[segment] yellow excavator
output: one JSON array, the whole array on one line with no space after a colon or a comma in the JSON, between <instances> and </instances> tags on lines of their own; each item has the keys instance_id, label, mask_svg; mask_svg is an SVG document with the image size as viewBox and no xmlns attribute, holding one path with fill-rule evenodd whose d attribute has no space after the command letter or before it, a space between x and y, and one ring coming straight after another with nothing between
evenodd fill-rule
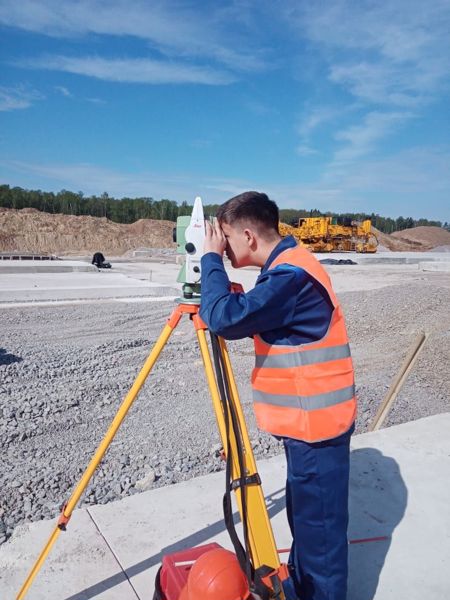
<instances>
[{"instance_id":1,"label":"yellow excavator","mask_svg":"<svg viewBox=\"0 0 450 600\"><path fill-rule=\"evenodd\" d=\"M280 222L279 227L280 234L284 237L288 235L292 235L301 244L313 252L343 252L376 253L378 241L371 229L371 220L360 222L345 218L327 216L323 217L300 218L297 225L290 225Z\"/></svg>"}]
</instances>

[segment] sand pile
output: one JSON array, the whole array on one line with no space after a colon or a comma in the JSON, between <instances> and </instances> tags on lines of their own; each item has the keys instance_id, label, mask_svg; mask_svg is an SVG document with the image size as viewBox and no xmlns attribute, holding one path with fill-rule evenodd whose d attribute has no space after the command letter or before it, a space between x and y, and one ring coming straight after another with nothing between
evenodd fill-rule
<instances>
[{"instance_id":1,"label":"sand pile","mask_svg":"<svg viewBox=\"0 0 450 600\"><path fill-rule=\"evenodd\" d=\"M420 250L430 250L436 247L450 245L450 232L440 227L428 226L421 226L414 228L395 232L390 236L402 241L416 245L421 246Z\"/></svg>"},{"instance_id":2,"label":"sand pile","mask_svg":"<svg viewBox=\"0 0 450 600\"><path fill-rule=\"evenodd\" d=\"M390 235L383 233L376 228L372 226L372 232L376 235L378 242L378 249L382 250L386 249L392 251L408 251L414 248L407 242L394 238Z\"/></svg>"},{"instance_id":3,"label":"sand pile","mask_svg":"<svg viewBox=\"0 0 450 600\"><path fill-rule=\"evenodd\" d=\"M378 239L379 245L392 251L427 251L437 247L450 245L450 233L441 227L427 226L422 226L395 232L389 235L385 234L373 227L372 230Z\"/></svg>"},{"instance_id":4,"label":"sand pile","mask_svg":"<svg viewBox=\"0 0 450 600\"><path fill-rule=\"evenodd\" d=\"M100 250L107 255L119 256L130 250L140 247L161 248L175 248L172 238L173 223L169 221L142 219L132 224L119 224L104 218L45 213L32 208L26 208L21 210L0 208L0 252L14 251L50 253L60 255L67 255L79 253L93 253Z\"/></svg>"}]
</instances>

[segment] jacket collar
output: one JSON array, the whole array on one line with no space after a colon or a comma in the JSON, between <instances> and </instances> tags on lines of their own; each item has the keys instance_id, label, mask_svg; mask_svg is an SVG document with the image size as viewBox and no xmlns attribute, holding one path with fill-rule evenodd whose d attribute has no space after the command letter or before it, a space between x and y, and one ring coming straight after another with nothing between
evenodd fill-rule
<instances>
[{"instance_id":1,"label":"jacket collar","mask_svg":"<svg viewBox=\"0 0 450 600\"><path fill-rule=\"evenodd\" d=\"M267 271L272 262L276 259L279 254L286 250L297 246L297 242L293 236L288 236L283 238L272 251L267 260L265 264L261 270L261 274Z\"/></svg>"}]
</instances>

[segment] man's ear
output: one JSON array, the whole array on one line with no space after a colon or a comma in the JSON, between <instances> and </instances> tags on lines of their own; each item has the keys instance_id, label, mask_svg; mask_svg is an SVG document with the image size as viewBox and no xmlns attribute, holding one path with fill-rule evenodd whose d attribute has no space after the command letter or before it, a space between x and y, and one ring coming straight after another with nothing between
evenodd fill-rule
<instances>
[{"instance_id":1,"label":"man's ear","mask_svg":"<svg viewBox=\"0 0 450 600\"><path fill-rule=\"evenodd\" d=\"M256 243L257 239L256 238L256 232L250 229L246 228L247 229L244 229L243 233L247 242L248 246L252 248Z\"/></svg>"}]
</instances>

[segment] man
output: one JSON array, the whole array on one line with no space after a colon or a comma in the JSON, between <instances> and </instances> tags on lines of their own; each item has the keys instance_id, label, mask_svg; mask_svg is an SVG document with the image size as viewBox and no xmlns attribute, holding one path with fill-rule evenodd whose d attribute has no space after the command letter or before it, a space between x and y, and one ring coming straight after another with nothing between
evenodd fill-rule
<instances>
[{"instance_id":1,"label":"man","mask_svg":"<svg viewBox=\"0 0 450 600\"><path fill-rule=\"evenodd\" d=\"M212 332L227 339L236 339L253 336L255 347L256 363L252 375L254 406L258 427L283 439L287 461L286 508L293 539L289 562L291 577L285 584L286 600L345 600L347 584L347 551L349 444L356 412L353 369L341 307L333 291L329 277L318 261L291 237L283 239L278 234L278 207L264 193L246 192L229 200L219 208L214 225L206 223L206 238L202 263L202 300L200 315ZM233 267L257 266L262 269L254 289L246 293L232 293L222 257L225 251Z\"/></svg>"}]
</instances>

